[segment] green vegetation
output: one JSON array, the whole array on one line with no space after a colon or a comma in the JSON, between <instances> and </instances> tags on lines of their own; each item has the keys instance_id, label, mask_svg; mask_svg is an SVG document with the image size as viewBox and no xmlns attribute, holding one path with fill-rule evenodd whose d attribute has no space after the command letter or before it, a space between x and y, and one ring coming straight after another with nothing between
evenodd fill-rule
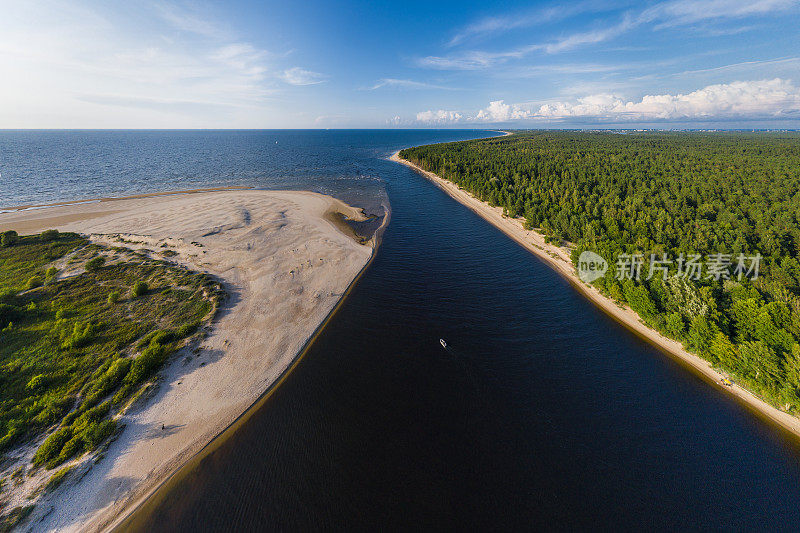
<instances>
[{"instance_id":1,"label":"green vegetation","mask_svg":"<svg viewBox=\"0 0 800 533\"><path fill-rule=\"evenodd\" d=\"M25 289L30 278L34 276L41 276L49 263L64 256L79 246L85 245L86 241L75 234L64 233L55 241L42 241L36 236L17 237L15 245L10 247L0 247L0 291L0 302L9 295L13 295Z\"/></svg>"},{"instance_id":2,"label":"green vegetation","mask_svg":"<svg viewBox=\"0 0 800 533\"><path fill-rule=\"evenodd\" d=\"M54 490L59 487L70 472L72 471L73 467L66 467L59 470L49 478L44 488L45 491L50 491Z\"/></svg>"},{"instance_id":3,"label":"green vegetation","mask_svg":"<svg viewBox=\"0 0 800 533\"><path fill-rule=\"evenodd\" d=\"M36 506L32 505L20 506L13 509L9 512L1 517L0 518L0 533L5 533L9 532L18 524L27 518Z\"/></svg>"},{"instance_id":4,"label":"green vegetation","mask_svg":"<svg viewBox=\"0 0 800 533\"><path fill-rule=\"evenodd\" d=\"M12 230L3 232L0 236L0 246L7 247L13 246L19 239L17 232Z\"/></svg>"},{"instance_id":5,"label":"green vegetation","mask_svg":"<svg viewBox=\"0 0 800 533\"><path fill-rule=\"evenodd\" d=\"M49 242L54 241L58 239L60 235L59 231L55 229L44 230L40 235L40 240L43 242Z\"/></svg>"},{"instance_id":6,"label":"green vegetation","mask_svg":"<svg viewBox=\"0 0 800 533\"><path fill-rule=\"evenodd\" d=\"M105 262L105 257L101 256L97 256L87 261L85 267L87 271L94 272L98 270L104 266Z\"/></svg>"},{"instance_id":7,"label":"green vegetation","mask_svg":"<svg viewBox=\"0 0 800 533\"><path fill-rule=\"evenodd\" d=\"M133 286L131 292L133 297L136 298L144 295L148 292L149 288L148 283L141 281L137 281Z\"/></svg>"},{"instance_id":8,"label":"green vegetation","mask_svg":"<svg viewBox=\"0 0 800 533\"><path fill-rule=\"evenodd\" d=\"M574 263L583 250L596 251L609 262L609 271L594 283L601 291L636 311L646 324L683 344L777 406L796 413L800 408L800 135L793 133L645 133L533 132L492 139L442 144L403 150L400 156L453 182L492 205L501 206L509 217L525 217L526 227L539 229L553 242L570 244ZM735 267L738 254L763 256L758 279L714 277L705 269L699 280L677 277L677 260L668 266L668 280L660 272L648 279L650 253L675 259L699 253L704 259L717 254L731 254ZM643 254L645 259L640 280L627 279L616 267L621 254Z\"/></svg>"},{"instance_id":9,"label":"green vegetation","mask_svg":"<svg viewBox=\"0 0 800 533\"><path fill-rule=\"evenodd\" d=\"M52 468L100 445L116 430L115 416L153 376L174 350L206 320L212 316L223 294L221 286L206 275L191 272L164 262L145 259L129 251L117 252L114 261L107 261L107 251L74 234L52 234L46 238L39 236L22 236L13 246L0 248L0 424L0 453L45 434L49 434L33 456L34 465ZM55 259L74 264L94 262L101 266L45 283L29 283L34 277L41 280ZM135 299L120 300L120 294L134 286Z\"/></svg>"}]
</instances>

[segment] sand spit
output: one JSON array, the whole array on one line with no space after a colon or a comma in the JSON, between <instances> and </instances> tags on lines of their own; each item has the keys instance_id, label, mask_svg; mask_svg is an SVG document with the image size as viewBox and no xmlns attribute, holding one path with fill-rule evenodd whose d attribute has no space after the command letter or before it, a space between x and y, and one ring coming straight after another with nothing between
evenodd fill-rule
<instances>
[{"instance_id":1,"label":"sand spit","mask_svg":"<svg viewBox=\"0 0 800 533\"><path fill-rule=\"evenodd\" d=\"M166 365L150 398L123 416L124 430L96 465L89 456L82 458L62 486L42 498L24 527L37 531L64 530L100 530L121 516L246 411L290 365L306 342L333 309L372 255L374 244L361 245L343 230L333 217L364 220L364 213L328 196L308 192L241 190L184 194L160 194L30 209L20 209L0 214L0 231L11 228L25 234L51 228L88 234L94 242L152 251L153 258L168 250L176 253L170 260L219 277L230 294L210 335L202 341L199 353L180 351Z\"/></svg>"}]
</instances>

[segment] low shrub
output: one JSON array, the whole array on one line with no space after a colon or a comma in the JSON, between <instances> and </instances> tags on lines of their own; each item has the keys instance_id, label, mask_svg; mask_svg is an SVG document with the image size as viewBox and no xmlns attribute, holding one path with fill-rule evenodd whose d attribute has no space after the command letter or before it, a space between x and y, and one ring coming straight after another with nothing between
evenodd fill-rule
<instances>
[{"instance_id":1,"label":"low shrub","mask_svg":"<svg viewBox=\"0 0 800 533\"><path fill-rule=\"evenodd\" d=\"M85 266L86 270L90 272L94 272L100 270L104 266L106 259L102 256L98 256L93 258L86 262Z\"/></svg>"},{"instance_id":2,"label":"low shrub","mask_svg":"<svg viewBox=\"0 0 800 533\"><path fill-rule=\"evenodd\" d=\"M91 343L94 337L101 327L99 325L91 322L88 322L83 324L79 323L75 324L71 333L65 344L69 347L74 348L80 348L86 346Z\"/></svg>"},{"instance_id":3,"label":"low shrub","mask_svg":"<svg viewBox=\"0 0 800 533\"><path fill-rule=\"evenodd\" d=\"M177 341L186 337L195 331L200 326L198 321L183 325L176 330L158 330L152 331L140 339L136 345L136 349L141 350L150 346L167 346L171 343Z\"/></svg>"},{"instance_id":4,"label":"low shrub","mask_svg":"<svg viewBox=\"0 0 800 533\"><path fill-rule=\"evenodd\" d=\"M86 397L86 402L95 403L115 389L120 384L127 374L130 368L131 360L126 358L119 358L112 363L107 370L90 383Z\"/></svg>"},{"instance_id":5,"label":"low shrub","mask_svg":"<svg viewBox=\"0 0 800 533\"><path fill-rule=\"evenodd\" d=\"M165 347L157 344L151 344L134 360L126 377L123 383L134 385L144 381L163 364L167 355L167 351Z\"/></svg>"},{"instance_id":6,"label":"low shrub","mask_svg":"<svg viewBox=\"0 0 800 533\"><path fill-rule=\"evenodd\" d=\"M73 432L71 427L63 427L57 430L46 439L35 453L32 460L33 464L37 466L43 465L52 461L58 457L63 447L69 440L73 438Z\"/></svg>"},{"instance_id":7,"label":"low shrub","mask_svg":"<svg viewBox=\"0 0 800 533\"><path fill-rule=\"evenodd\" d=\"M83 452L85 449L85 443L82 435L78 434L73 436L70 440L65 443L57 457L46 464L47 468L50 469L76 456L79 452Z\"/></svg>"},{"instance_id":8,"label":"low shrub","mask_svg":"<svg viewBox=\"0 0 800 533\"><path fill-rule=\"evenodd\" d=\"M33 289L42 286L43 282L42 278L39 276L33 276L28 279L27 284L27 289Z\"/></svg>"},{"instance_id":9,"label":"low shrub","mask_svg":"<svg viewBox=\"0 0 800 533\"><path fill-rule=\"evenodd\" d=\"M148 284L142 281L138 281L133 285L132 289L132 293L133 297L139 297L144 295L148 292L149 288Z\"/></svg>"},{"instance_id":10,"label":"low shrub","mask_svg":"<svg viewBox=\"0 0 800 533\"><path fill-rule=\"evenodd\" d=\"M116 422L111 419L91 423L86 429L83 434L84 446L85 451L90 451L98 446L116 430Z\"/></svg>"},{"instance_id":11,"label":"low shrub","mask_svg":"<svg viewBox=\"0 0 800 533\"><path fill-rule=\"evenodd\" d=\"M150 345L156 345L165 346L172 342L178 338L174 331L168 330L159 330L154 335L151 340Z\"/></svg>"},{"instance_id":12,"label":"low shrub","mask_svg":"<svg viewBox=\"0 0 800 533\"><path fill-rule=\"evenodd\" d=\"M110 411L111 406L110 402L104 402L104 403L87 410L74 421L73 428L77 431L82 431L89 423L98 421L105 417Z\"/></svg>"},{"instance_id":13,"label":"low shrub","mask_svg":"<svg viewBox=\"0 0 800 533\"><path fill-rule=\"evenodd\" d=\"M125 384L115 393L112 399L112 403L115 405L119 405L126 399L133 389L133 386L130 384Z\"/></svg>"},{"instance_id":14,"label":"low shrub","mask_svg":"<svg viewBox=\"0 0 800 533\"><path fill-rule=\"evenodd\" d=\"M78 455L90 451L113 433L116 427L116 422L106 418L110 411L111 405L110 401L104 403L86 410L77 417L70 417L71 425L66 427L62 427L47 438L34 455L33 460L34 465L45 465L49 470Z\"/></svg>"},{"instance_id":15,"label":"low shrub","mask_svg":"<svg viewBox=\"0 0 800 533\"><path fill-rule=\"evenodd\" d=\"M16 427L12 426L8 431L4 437L0 438L0 452L1 452L11 447L21 435L23 432L21 428L17 426Z\"/></svg>"},{"instance_id":16,"label":"low shrub","mask_svg":"<svg viewBox=\"0 0 800 533\"><path fill-rule=\"evenodd\" d=\"M120 292L118 291L112 291L108 296L107 300L109 304L114 304L118 302L120 298Z\"/></svg>"},{"instance_id":17,"label":"low shrub","mask_svg":"<svg viewBox=\"0 0 800 533\"><path fill-rule=\"evenodd\" d=\"M39 237L41 241L46 242L56 241L59 237L59 231L55 229L49 229L42 232Z\"/></svg>"},{"instance_id":18,"label":"low shrub","mask_svg":"<svg viewBox=\"0 0 800 533\"><path fill-rule=\"evenodd\" d=\"M0 335L0 388L5 398L0 406L0 456L16 452L15 447L25 444L36 444L26 460L29 466L34 455L40 474L45 467L53 469L38 481L43 487L49 475L72 463L71 459L104 444L118 425L112 419L123 405L146 394L158 373L183 337L196 330L198 317L205 316L211 307L209 292L189 271L156 261L129 261L129 254L112 260L107 248L92 248L85 239L63 233L53 242L42 242L39 236L22 236L14 247L0 249L0 315L5 331ZM98 272L64 277L61 265L73 258L74 267L83 268L89 260L102 256L107 260ZM42 288L24 292L26 280L35 275L46 280ZM138 295L146 294L129 305L133 290ZM146 332L152 332L138 350L137 345ZM180 287L169 292L162 290L169 286Z\"/></svg>"},{"instance_id":19,"label":"low shrub","mask_svg":"<svg viewBox=\"0 0 800 533\"><path fill-rule=\"evenodd\" d=\"M41 427L48 427L63 420L65 415L69 412L75 402L74 396L55 396L53 397L48 397L45 401L46 406L37 414L33 421ZM48 386L52 380L47 378Z\"/></svg>"},{"instance_id":20,"label":"low shrub","mask_svg":"<svg viewBox=\"0 0 800 533\"><path fill-rule=\"evenodd\" d=\"M68 474L72 471L73 467L66 467L59 470L49 478L44 488L45 491L51 491L55 489L60 486Z\"/></svg>"},{"instance_id":21,"label":"low shrub","mask_svg":"<svg viewBox=\"0 0 800 533\"><path fill-rule=\"evenodd\" d=\"M200 321L193 321L195 322L188 323L181 326L177 329L177 334L178 338L184 338L189 336L193 334L198 329L200 325Z\"/></svg>"},{"instance_id":22,"label":"low shrub","mask_svg":"<svg viewBox=\"0 0 800 533\"><path fill-rule=\"evenodd\" d=\"M148 333L138 340L136 344L136 349L140 351L147 347L155 336L160 330L156 330Z\"/></svg>"},{"instance_id":23,"label":"low shrub","mask_svg":"<svg viewBox=\"0 0 800 533\"><path fill-rule=\"evenodd\" d=\"M0 236L0 244L4 247L9 247L15 245L19 241L19 237L17 232L13 230L9 230L4 232Z\"/></svg>"}]
</instances>

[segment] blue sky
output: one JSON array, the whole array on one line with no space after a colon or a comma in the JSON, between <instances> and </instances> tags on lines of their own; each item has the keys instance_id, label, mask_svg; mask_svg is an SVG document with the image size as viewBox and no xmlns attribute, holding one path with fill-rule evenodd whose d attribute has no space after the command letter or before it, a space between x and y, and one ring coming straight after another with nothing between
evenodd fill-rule
<instances>
[{"instance_id":1,"label":"blue sky","mask_svg":"<svg viewBox=\"0 0 800 533\"><path fill-rule=\"evenodd\" d=\"M800 127L800 0L670 0L662 2L593 1L553 2L264 2L236 1L226 2L0 1L0 128L305 128L328 127Z\"/></svg>"}]
</instances>

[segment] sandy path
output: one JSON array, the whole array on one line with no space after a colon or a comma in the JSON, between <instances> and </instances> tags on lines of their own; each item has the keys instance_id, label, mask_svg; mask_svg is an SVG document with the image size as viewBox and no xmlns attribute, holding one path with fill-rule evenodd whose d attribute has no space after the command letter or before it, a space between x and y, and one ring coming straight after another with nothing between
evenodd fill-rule
<instances>
[{"instance_id":1,"label":"sandy path","mask_svg":"<svg viewBox=\"0 0 800 533\"><path fill-rule=\"evenodd\" d=\"M27 524L34 530L94 530L102 528L178 468L252 405L291 363L318 325L322 323L370 258L374 247L359 244L336 228L329 214L336 210L356 219L362 213L332 198L308 192L246 190L133 198L2 213L0 217L0 229L24 227L28 233L48 228L92 234L95 241L117 244L108 234L122 233L126 239L145 243L125 246L146 247L157 252L164 241L179 255L172 259L222 278L231 295L210 337L203 341L201 355L178 354L167 364L153 398L122 418L127 427L96 466L85 457L78 468L59 489L42 499Z\"/></svg>"},{"instance_id":2,"label":"sandy path","mask_svg":"<svg viewBox=\"0 0 800 533\"><path fill-rule=\"evenodd\" d=\"M542 259L564 277L602 310L626 327L699 374L713 385L723 389L731 394L756 414L790 432L796 437L800 436L800 419L777 409L762 400L749 391L736 384L730 387L721 385L720 381L724 376L711 367L707 361L685 350L680 343L664 336L642 323L637 314L628 307L621 307L594 288L580 280L566 249L545 243L544 236L534 231L526 230L523 226L523 218L513 219L504 216L502 208L494 207L476 198L455 184L421 168L414 164L401 158L398 151L391 155L390 160L409 166L432 181L452 197L492 224L527 249Z\"/></svg>"}]
</instances>

